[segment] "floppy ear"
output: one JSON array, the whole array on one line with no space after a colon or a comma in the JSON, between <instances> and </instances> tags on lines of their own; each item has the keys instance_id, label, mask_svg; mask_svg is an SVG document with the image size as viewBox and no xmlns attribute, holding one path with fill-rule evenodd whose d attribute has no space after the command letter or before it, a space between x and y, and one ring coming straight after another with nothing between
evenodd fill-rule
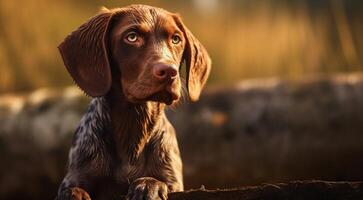
<instances>
[{"instance_id":1,"label":"floppy ear","mask_svg":"<svg viewBox=\"0 0 363 200\"><path fill-rule=\"evenodd\" d=\"M182 22L179 16L175 15L174 18L179 27L182 31L186 40L186 44L183 55L183 58L186 62L186 71L187 85L189 93L190 99L193 101L198 101L201 91L205 84L208 78L211 68L211 60L206 50L202 44L197 40L186 26Z\"/></svg>"},{"instance_id":2,"label":"floppy ear","mask_svg":"<svg viewBox=\"0 0 363 200\"><path fill-rule=\"evenodd\" d=\"M94 97L105 95L109 90L111 86L111 70L109 64L106 42L110 22L114 12L103 8L102 13L98 14L82 25L76 30L66 37L64 41L58 47L66 67L73 79L82 90L88 95Z\"/></svg>"}]
</instances>

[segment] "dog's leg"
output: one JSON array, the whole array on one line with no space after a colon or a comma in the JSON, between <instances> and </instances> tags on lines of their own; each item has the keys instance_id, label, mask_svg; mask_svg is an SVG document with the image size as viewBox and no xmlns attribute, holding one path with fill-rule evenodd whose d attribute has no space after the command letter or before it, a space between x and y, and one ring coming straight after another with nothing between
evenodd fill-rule
<instances>
[{"instance_id":1,"label":"dog's leg","mask_svg":"<svg viewBox=\"0 0 363 200\"><path fill-rule=\"evenodd\" d=\"M71 187L73 188L68 188L64 190L57 196L56 200L91 200L90 196L89 195L86 191L81 188L77 187Z\"/></svg>"},{"instance_id":2,"label":"dog's leg","mask_svg":"<svg viewBox=\"0 0 363 200\"><path fill-rule=\"evenodd\" d=\"M168 188L166 184L154 178L150 177L143 177L136 179L129 187L127 197L128 200L142 200L146 199L155 200L166 200L168 197Z\"/></svg>"},{"instance_id":3,"label":"dog's leg","mask_svg":"<svg viewBox=\"0 0 363 200\"><path fill-rule=\"evenodd\" d=\"M81 179L78 175L76 177L74 173L69 173L68 171L68 173L63 180L58 190L58 195L55 200L91 200L90 195L87 191L87 188L83 187L81 183L91 182L85 179Z\"/></svg>"}]
</instances>

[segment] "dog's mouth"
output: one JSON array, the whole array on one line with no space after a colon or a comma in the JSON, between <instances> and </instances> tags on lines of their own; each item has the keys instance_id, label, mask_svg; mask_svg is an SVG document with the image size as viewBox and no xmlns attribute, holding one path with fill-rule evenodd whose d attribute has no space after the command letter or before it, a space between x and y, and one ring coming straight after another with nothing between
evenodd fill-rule
<instances>
[{"instance_id":1,"label":"dog's mouth","mask_svg":"<svg viewBox=\"0 0 363 200\"><path fill-rule=\"evenodd\" d=\"M129 92L127 96L130 102L135 103L142 103L148 101L153 101L157 102L164 103L167 105L170 105L179 100L180 96L181 96L180 93L177 88L173 87L173 85L165 85L165 87L163 87L155 92L150 92L150 94L145 96L145 97L140 98L130 93Z\"/></svg>"},{"instance_id":2,"label":"dog's mouth","mask_svg":"<svg viewBox=\"0 0 363 200\"><path fill-rule=\"evenodd\" d=\"M152 101L160 102L164 103L168 105L170 105L174 102L178 101L180 97L180 96L179 92L176 91L171 88L173 87L167 86L165 89L158 92L152 95L149 99Z\"/></svg>"}]
</instances>

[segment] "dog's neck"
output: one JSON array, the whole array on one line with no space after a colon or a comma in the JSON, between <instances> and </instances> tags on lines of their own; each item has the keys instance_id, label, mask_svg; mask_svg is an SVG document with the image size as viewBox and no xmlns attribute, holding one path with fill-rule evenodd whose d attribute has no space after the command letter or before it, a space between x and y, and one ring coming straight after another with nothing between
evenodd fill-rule
<instances>
[{"instance_id":1,"label":"dog's neck","mask_svg":"<svg viewBox=\"0 0 363 200\"><path fill-rule=\"evenodd\" d=\"M134 104L127 101L121 90L111 90L106 99L109 103L111 124L112 124L112 133L118 155L123 158L127 157L128 161L132 162L135 161L143 150L146 144L159 124L159 122L164 114L164 109L165 105L157 102L147 102L140 104Z\"/></svg>"}]
</instances>

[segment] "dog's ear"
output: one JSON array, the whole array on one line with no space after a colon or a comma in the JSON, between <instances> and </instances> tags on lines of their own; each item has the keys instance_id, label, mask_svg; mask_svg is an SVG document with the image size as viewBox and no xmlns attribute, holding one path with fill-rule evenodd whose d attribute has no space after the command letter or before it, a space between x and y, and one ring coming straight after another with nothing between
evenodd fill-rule
<instances>
[{"instance_id":1,"label":"dog's ear","mask_svg":"<svg viewBox=\"0 0 363 200\"><path fill-rule=\"evenodd\" d=\"M103 8L100 14L99 14L90 19L76 30L66 37L62 43L58 47L66 67L76 84L88 95L94 97L105 95L109 90L111 86L111 69L109 65L107 43L110 23L111 19L114 14L114 11Z\"/></svg>"},{"instance_id":2,"label":"dog's ear","mask_svg":"<svg viewBox=\"0 0 363 200\"><path fill-rule=\"evenodd\" d=\"M186 71L187 85L190 98L193 101L198 101L201 91L205 84L208 78L211 68L211 60L205 48L204 47L183 23L181 19L178 15L173 15L174 19L186 38L186 44L183 55L183 61L186 60Z\"/></svg>"}]
</instances>

